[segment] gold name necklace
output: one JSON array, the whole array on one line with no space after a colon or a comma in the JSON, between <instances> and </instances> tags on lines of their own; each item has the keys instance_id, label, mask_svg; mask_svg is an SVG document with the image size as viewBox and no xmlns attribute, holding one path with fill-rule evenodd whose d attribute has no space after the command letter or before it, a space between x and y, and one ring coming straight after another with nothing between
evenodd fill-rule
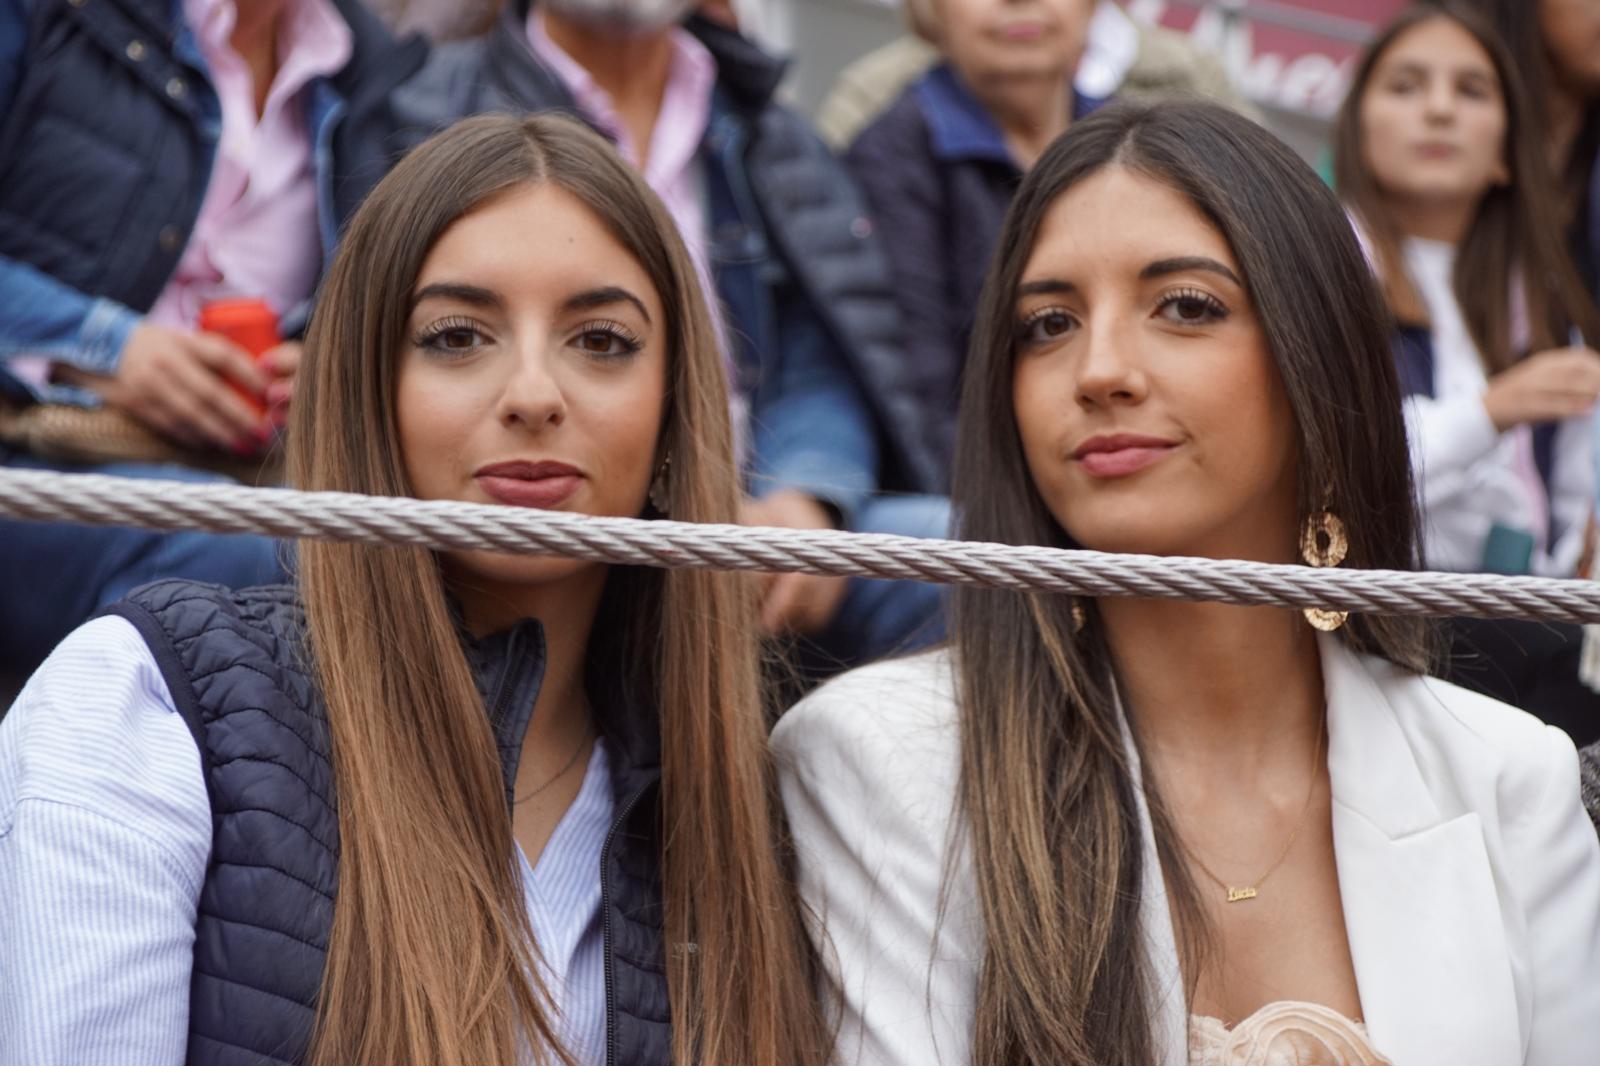
<instances>
[{"instance_id":1,"label":"gold name necklace","mask_svg":"<svg viewBox=\"0 0 1600 1066\"><path fill-rule=\"evenodd\" d=\"M1280 853L1265 870L1246 885L1237 887L1229 884L1219 877L1207 866L1194 849L1185 842L1184 849L1197 867L1212 881L1226 893L1226 903L1232 903L1256 899L1259 895L1260 887L1285 861L1308 819L1315 792L1326 730L1325 712L1315 748L1307 794L1300 816Z\"/></svg>"}]
</instances>

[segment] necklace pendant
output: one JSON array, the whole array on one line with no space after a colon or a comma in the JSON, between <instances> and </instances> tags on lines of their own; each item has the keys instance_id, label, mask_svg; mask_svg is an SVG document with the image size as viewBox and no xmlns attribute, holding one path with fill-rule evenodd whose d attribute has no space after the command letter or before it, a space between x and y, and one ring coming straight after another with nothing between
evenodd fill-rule
<instances>
[{"instance_id":1,"label":"necklace pendant","mask_svg":"<svg viewBox=\"0 0 1600 1066\"><path fill-rule=\"evenodd\" d=\"M1247 886L1242 888L1228 887L1226 901L1230 903L1254 899L1258 896L1258 892L1256 888Z\"/></svg>"}]
</instances>

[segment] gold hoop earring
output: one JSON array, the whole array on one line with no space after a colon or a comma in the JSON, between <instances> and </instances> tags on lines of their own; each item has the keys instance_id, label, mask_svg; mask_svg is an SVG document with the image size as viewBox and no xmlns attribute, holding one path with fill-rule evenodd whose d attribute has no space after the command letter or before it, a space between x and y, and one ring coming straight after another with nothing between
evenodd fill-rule
<instances>
[{"instance_id":1,"label":"gold hoop earring","mask_svg":"<svg viewBox=\"0 0 1600 1066\"><path fill-rule=\"evenodd\" d=\"M1300 545L1301 555L1306 564L1315 567L1336 567L1344 560L1348 552L1348 540L1344 523L1328 509L1307 518L1303 528ZM1319 631L1331 632L1340 628L1348 618L1348 612L1306 607L1303 612L1309 624Z\"/></svg>"},{"instance_id":2,"label":"gold hoop earring","mask_svg":"<svg viewBox=\"0 0 1600 1066\"><path fill-rule=\"evenodd\" d=\"M1081 634L1086 627L1088 622L1086 609L1081 598L1074 596L1071 601L1070 610L1074 637Z\"/></svg>"},{"instance_id":3,"label":"gold hoop earring","mask_svg":"<svg viewBox=\"0 0 1600 1066\"><path fill-rule=\"evenodd\" d=\"M648 491L648 502L664 518L670 514L670 471L671 457L669 453L664 456L653 478Z\"/></svg>"}]
</instances>

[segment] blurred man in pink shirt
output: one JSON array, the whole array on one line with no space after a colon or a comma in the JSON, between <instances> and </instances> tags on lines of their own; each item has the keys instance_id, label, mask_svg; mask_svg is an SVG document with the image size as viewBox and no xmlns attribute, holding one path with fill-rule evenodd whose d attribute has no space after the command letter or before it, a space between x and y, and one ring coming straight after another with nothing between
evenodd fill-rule
<instances>
[{"instance_id":1,"label":"blurred man in pink shirt","mask_svg":"<svg viewBox=\"0 0 1600 1066\"><path fill-rule=\"evenodd\" d=\"M426 54L421 43L399 45L353 0L0 0L0 400L109 405L183 446L255 454L271 439L271 411L288 403L300 349L289 342L256 361L227 339L197 330L199 310L213 298L260 297L277 313L284 336L295 336L341 225L398 152L397 125L388 104L389 88L417 70ZM282 572L270 541L0 522L0 669L37 658L74 625L133 585L162 576L198 577L235 585L275 579ZM0 445L0 465L55 465ZM195 477L170 468L117 467L114 473ZM267 416L240 396L235 387L269 409Z\"/></svg>"}]
</instances>

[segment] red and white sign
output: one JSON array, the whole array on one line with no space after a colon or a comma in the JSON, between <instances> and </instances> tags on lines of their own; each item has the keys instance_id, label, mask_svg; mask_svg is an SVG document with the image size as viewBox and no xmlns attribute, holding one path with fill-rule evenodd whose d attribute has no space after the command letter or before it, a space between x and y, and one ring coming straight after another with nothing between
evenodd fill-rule
<instances>
[{"instance_id":1,"label":"red and white sign","mask_svg":"<svg viewBox=\"0 0 1600 1066\"><path fill-rule=\"evenodd\" d=\"M1238 0L1234 3L1202 3L1191 0L1124 0L1124 6L1134 18L1188 32L1209 51L1220 54L1234 79L1249 97L1265 104L1320 116L1330 115L1343 99L1353 64L1363 46L1357 38L1377 32L1405 6L1406 0Z\"/></svg>"}]
</instances>

